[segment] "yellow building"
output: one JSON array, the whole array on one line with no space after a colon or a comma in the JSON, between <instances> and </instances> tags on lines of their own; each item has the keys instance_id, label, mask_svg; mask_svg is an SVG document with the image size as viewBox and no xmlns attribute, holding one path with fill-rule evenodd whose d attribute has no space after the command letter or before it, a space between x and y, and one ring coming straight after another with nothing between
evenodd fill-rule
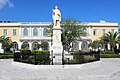
<instances>
[{"instance_id":1,"label":"yellow building","mask_svg":"<svg viewBox=\"0 0 120 80\"><path fill-rule=\"evenodd\" d=\"M35 42L40 43L41 43L42 40L46 40L48 44L49 45L45 48L49 50L51 49L51 37L46 35L46 30L47 26L48 26L52 23L50 22L16 22L18 23L12 22L0 22L0 36L4 36L11 37L12 40L14 44L13 48L17 49L15 50L21 49L21 47L23 43L27 44L29 49L32 50L33 50L35 46L34 45ZM101 21L99 22L92 22L84 23L87 27L87 28L86 32L88 33L86 37L82 37L82 40L80 40L75 43L74 43L73 47L77 50L84 50L88 49L88 44L93 41L104 35L106 33L110 31L113 33L116 31L118 32L118 23L116 22L117 23L111 22ZM0 52L2 49L0 45L0 47Z\"/></svg>"},{"instance_id":2,"label":"yellow building","mask_svg":"<svg viewBox=\"0 0 120 80\"><path fill-rule=\"evenodd\" d=\"M89 36L90 36L92 41L99 39L101 37L110 31L111 32L113 33L117 31L118 33L118 23L109 22L103 21L101 21L97 23L88 23L89 29Z\"/></svg>"}]
</instances>

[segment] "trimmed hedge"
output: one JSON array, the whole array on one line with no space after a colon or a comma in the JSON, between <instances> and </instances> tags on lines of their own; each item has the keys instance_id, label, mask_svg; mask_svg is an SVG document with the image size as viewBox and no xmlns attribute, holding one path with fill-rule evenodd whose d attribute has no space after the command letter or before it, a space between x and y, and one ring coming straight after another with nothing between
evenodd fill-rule
<instances>
[{"instance_id":1,"label":"trimmed hedge","mask_svg":"<svg viewBox=\"0 0 120 80\"><path fill-rule=\"evenodd\" d=\"M37 53L36 54L36 63L39 64L50 64L50 51L44 50L46 51L42 51L36 50L38 51L33 50L32 53L33 54Z\"/></svg>"},{"instance_id":2,"label":"trimmed hedge","mask_svg":"<svg viewBox=\"0 0 120 80\"><path fill-rule=\"evenodd\" d=\"M113 54L100 54L100 57L103 58L120 58L120 55L119 54L115 54L111 53Z\"/></svg>"},{"instance_id":3,"label":"trimmed hedge","mask_svg":"<svg viewBox=\"0 0 120 80\"><path fill-rule=\"evenodd\" d=\"M67 59L64 59L64 64L79 64L91 62L100 60L100 57L99 52L93 51L89 52L79 51L81 50L77 51L74 53L72 53L73 57L73 59L68 61Z\"/></svg>"},{"instance_id":4,"label":"trimmed hedge","mask_svg":"<svg viewBox=\"0 0 120 80\"><path fill-rule=\"evenodd\" d=\"M105 51L104 54L116 54L112 51Z\"/></svg>"},{"instance_id":5,"label":"trimmed hedge","mask_svg":"<svg viewBox=\"0 0 120 80\"><path fill-rule=\"evenodd\" d=\"M13 54L1 54L0 52L0 59L9 59L14 57Z\"/></svg>"},{"instance_id":6,"label":"trimmed hedge","mask_svg":"<svg viewBox=\"0 0 120 80\"><path fill-rule=\"evenodd\" d=\"M32 50L34 51L26 50L21 50L21 52L14 55L17 57L13 60L15 61L24 62L24 63L37 64L42 64L46 65L50 64L50 60L51 62L50 57L50 52L48 51Z\"/></svg>"},{"instance_id":7,"label":"trimmed hedge","mask_svg":"<svg viewBox=\"0 0 120 80\"><path fill-rule=\"evenodd\" d=\"M85 52L80 50L78 51L76 51L75 54L84 54Z\"/></svg>"}]
</instances>

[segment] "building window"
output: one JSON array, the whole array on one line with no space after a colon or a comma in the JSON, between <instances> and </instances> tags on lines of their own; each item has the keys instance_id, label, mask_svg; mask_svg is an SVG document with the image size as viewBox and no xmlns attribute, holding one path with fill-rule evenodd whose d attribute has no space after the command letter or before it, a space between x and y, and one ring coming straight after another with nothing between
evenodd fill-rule
<instances>
[{"instance_id":1,"label":"building window","mask_svg":"<svg viewBox=\"0 0 120 80\"><path fill-rule=\"evenodd\" d=\"M44 28L43 31L43 35L46 36L47 28Z\"/></svg>"},{"instance_id":2,"label":"building window","mask_svg":"<svg viewBox=\"0 0 120 80\"><path fill-rule=\"evenodd\" d=\"M18 30L14 29L13 30L13 36L16 36L17 32L16 31Z\"/></svg>"},{"instance_id":3,"label":"building window","mask_svg":"<svg viewBox=\"0 0 120 80\"><path fill-rule=\"evenodd\" d=\"M33 36L38 36L38 29L35 27L33 30Z\"/></svg>"},{"instance_id":4,"label":"building window","mask_svg":"<svg viewBox=\"0 0 120 80\"><path fill-rule=\"evenodd\" d=\"M24 36L28 36L28 29L26 28L24 28L23 33Z\"/></svg>"},{"instance_id":5,"label":"building window","mask_svg":"<svg viewBox=\"0 0 120 80\"><path fill-rule=\"evenodd\" d=\"M114 29L111 29L111 33L114 34Z\"/></svg>"},{"instance_id":6,"label":"building window","mask_svg":"<svg viewBox=\"0 0 120 80\"><path fill-rule=\"evenodd\" d=\"M8 35L8 30L7 29L3 29L3 35L6 36Z\"/></svg>"},{"instance_id":7,"label":"building window","mask_svg":"<svg viewBox=\"0 0 120 80\"><path fill-rule=\"evenodd\" d=\"M93 29L93 35L97 35L97 29Z\"/></svg>"},{"instance_id":8,"label":"building window","mask_svg":"<svg viewBox=\"0 0 120 80\"><path fill-rule=\"evenodd\" d=\"M82 31L86 33L87 33L87 29L86 29L84 30Z\"/></svg>"},{"instance_id":9,"label":"building window","mask_svg":"<svg viewBox=\"0 0 120 80\"><path fill-rule=\"evenodd\" d=\"M102 29L102 34L105 35L106 33L106 29Z\"/></svg>"},{"instance_id":10,"label":"building window","mask_svg":"<svg viewBox=\"0 0 120 80\"><path fill-rule=\"evenodd\" d=\"M12 45L13 49L18 50L18 43L17 42L13 42Z\"/></svg>"}]
</instances>

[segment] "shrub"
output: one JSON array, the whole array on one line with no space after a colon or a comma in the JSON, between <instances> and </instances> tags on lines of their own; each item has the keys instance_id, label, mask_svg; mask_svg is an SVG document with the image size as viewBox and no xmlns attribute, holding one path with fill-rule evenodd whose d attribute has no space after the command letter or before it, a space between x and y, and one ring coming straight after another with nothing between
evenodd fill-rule
<instances>
[{"instance_id":1,"label":"shrub","mask_svg":"<svg viewBox=\"0 0 120 80\"><path fill-rule=\"evenodd\" d=\"M28 59L30 54L31 54L31 50L20 50L20 54L22 55L22 59Z\"/></svg>"},{"instance_id":2,"label":"shrub","mask_svg":"<svg viewBox=\"0 0 120 80\"><path fill-rule=\"evenodd\" d=\"M70 59L70 64L75 64L76 62L75 58L74 60L73 58L71 61Z\"/></svg>"},{"instance_id":3,"label":"shrub","mask_svg":"<svg viewBox=\"0 0 120 80\"><path fill-rule=\"evenodd\" d=\"M31 50L20 50L20 53L23 54L31 54Z\"/></svg>"},{"instance_id":4,"label":"shrub","mask_svg":"<svg viewBox=\"0 0 120 80\"><path fill-rule=\"evenodd\" d=\"M75 54L84 54L85 52L80 50L78 51L76 51Z\"/></svg>"},{"instance_id":5,"label":"shrub","mask_svg":"<svg viewBox=\"0 0 120 80\"><path fill-rule=\"evenodd\" d=\"M88 62L93 60L96 59L92 56L88 55L89 56L84 56L84 62Z\"/></svg>"},{"instance_id":6,"label":"shrub","mask_svg":"<svg viewBox=\"0 0 120 80\"><path fill-rule=\"evenodd\" d=\"M120 58L120 55L118 54L100 54L100 57L103 58Z\"/></svg>"},{"instance_id":7,"label":"shrub","mask_svg":"<svg viewBox=\"0 0 120 80\"><path fill-rule=\"evenodd\" d=\"M50 52L49 51L45 51L33 50L32 52L29 50L21 50L21 53L19 53L23 56L21 58L14 60L17 61L18 61L26 63L39 64L50 64ZM19 56L19 55L18 54L18 56ZM36 56L35 57L35 55L36 55Z\"/></svg>"},{"instance_id":8,"label":"shrub","mask_svg":"<svg viewBox=\"0 0 120 80\"><path fill-rule=\"evenodd\" d=\"M9 59L14 57L13 54L0 54L0 59Z\"/></svg>"},{"instance_id":9,"label":"shrub","mask_svg":"<svg viewBox=\"0 0 120 80\"><path fill-rule=\"evenodd\" d=\"M99 52L92 51L90 52L77 51L74 55L73 53L73 60L75 60L71 62L73 63L74 62L78 64L81 63L85 63L93 61L100 60L99 56Z\"/></svg>"},{"instance_id":10,"label":"shrub","mask_svg":"<svg viewBox=\"0 0 120 80\"><path fill-rule=\"evenodd\" d=\"M33 54L37 53L36 54L36 63L39 64L50 64L50 52L47 50L42 51L38 50L33 50L32 53Z\"/></svg>"},{"instance_id":11,"label":"shrub","mask_svg":"<svg viewBox=\"0 0 120 80\"><path fill-rule=\"evenodd\" d=\"M105 51L104 54L114 54L114 52L110 51Z\"/></svg>"}]
</instances>

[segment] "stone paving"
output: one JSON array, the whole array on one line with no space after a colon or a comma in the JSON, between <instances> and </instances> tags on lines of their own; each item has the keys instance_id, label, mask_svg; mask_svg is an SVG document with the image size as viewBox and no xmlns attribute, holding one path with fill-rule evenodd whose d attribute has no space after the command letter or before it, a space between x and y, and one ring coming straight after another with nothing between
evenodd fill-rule
<instances>
[{"instance_id":1,"label":"stone paving","mask_svg":"<svg viewBox=\"0 0 120 80\"><path fill-rule=\"evenodd\" d=\"M115 59L111 58L110 59L106 58L108 59L102 59L99 61L91 63L82 64L80 65L76 65L77 67L74 66L75 67L70 68L70 66L72 66L73 65L66 65L63 67L56 69L58 68L51 68L51 66L47 66L49 67L44 69L38 68L34 68L34 66L32 66L33 68L24 67L27 65L19 65L21 66L15 65L14 66L13 61L12 59L8 59L0 60L0 80L120 80L120 59L118 58L113 58ZM44 65L39 66L42 67L44 67ZM57 66L55 65L51 65L55 67ZM69 66L69 67L65 67L68 66Z\"/></svg>"}]
</instances>

